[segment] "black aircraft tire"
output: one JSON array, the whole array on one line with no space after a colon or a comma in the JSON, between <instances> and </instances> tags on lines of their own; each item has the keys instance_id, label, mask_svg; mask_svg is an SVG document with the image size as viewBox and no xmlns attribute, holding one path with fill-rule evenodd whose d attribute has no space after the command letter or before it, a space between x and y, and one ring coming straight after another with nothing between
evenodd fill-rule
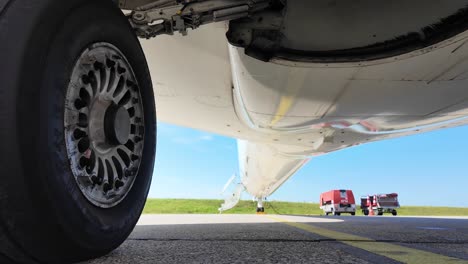
<instances>
[{"instance_id":1,"label":"black aircraft tire","mask_svg":"<svg viewBox=\"0 0 468 264\"><path fill-rule=\"evenodd\" d=\"M69 263L97 257L107 253L119 246L130 234L137 222L144 206L151 182L156 146L156 117L152 85L147 64L141 47L125 17L111 0L0 0L0 167L0 261L16 263ZM140 115L144 116L141 132L143 145L137 168L131 175L135 177L122 199L117 204L104 208L92 204L79 187L68 156L64 129L65 94L68 90L72 72L83 51L93 43L111 43L122 53L131 67L141 101Z\"/></svg>"}]
</instances>

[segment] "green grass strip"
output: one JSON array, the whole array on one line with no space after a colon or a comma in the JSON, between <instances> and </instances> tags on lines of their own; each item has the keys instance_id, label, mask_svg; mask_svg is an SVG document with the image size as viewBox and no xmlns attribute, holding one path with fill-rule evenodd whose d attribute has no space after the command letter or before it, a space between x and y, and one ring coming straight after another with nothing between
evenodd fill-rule
<instances>
[{"instance_id":1,"label":"green grass strip","mask_svg":"<svg viewBox=\"0 0 468 264\"><path fill-rule=\"evenodd\" d=\"M223 201L219 200L189 199L148 199L147 203L144 209L144 214L214 214L218 213L218 209ZM271 201L264 204L266 212L272 214L312 215L321 215L323 212L319 209L319 205L315 203L297 202L291 202ZM444 207L412 206L404 206L398 209L398 215L409 216L468 216L468 208ZM234 208L223 213L228 214L255 214L256 210L256 203L252 201L247 201L243 200ZM362 215L361 211L357 210L356 215Z\"/></svg>"}]
</instances>

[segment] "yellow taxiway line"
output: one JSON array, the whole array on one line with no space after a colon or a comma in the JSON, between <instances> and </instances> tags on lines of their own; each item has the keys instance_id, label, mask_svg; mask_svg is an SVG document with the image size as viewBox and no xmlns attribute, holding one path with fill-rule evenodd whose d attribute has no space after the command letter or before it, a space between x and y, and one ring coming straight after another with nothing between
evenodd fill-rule
<instances>
[{"instance_id":1,"label":"yellow taxiway line","mask_svg":"<svg viewBox=\"0 0 468 264\"><path fill-rule=\"evenodd\" d=\"M369 252L389 258L403 263L420 264L443 263L464 263L468 264L468 261L456 258L446 256L426 251L406 247L386 242L378 242L372 239L350 234L335 231L326 229L308 224L298 223L293 222L269 215L264 215L271 219L299 229L325 237L333 239L345 244L368 251Z\"/></svg>"}]
</instances>

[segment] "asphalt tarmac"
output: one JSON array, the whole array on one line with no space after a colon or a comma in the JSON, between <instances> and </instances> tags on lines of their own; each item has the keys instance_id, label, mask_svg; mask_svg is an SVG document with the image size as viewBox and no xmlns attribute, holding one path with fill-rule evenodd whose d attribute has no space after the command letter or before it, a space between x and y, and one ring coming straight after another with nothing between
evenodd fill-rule
<instances>
[{"instance_id":1,"label":"asphalt tarmac","mask_svg":"<svg viewBox=\"0 0 468 264\"><path fill-rule=\"evenodd\" d=\"M377 216L372 217L350 216L323 216L319 217L276 215L229 215L143 215L133 233L123 245L108 255L86 263L92 264L109 263L268 263L445 263L468 263L468 218L440 218Z\"/></svg>"}]
</instances>

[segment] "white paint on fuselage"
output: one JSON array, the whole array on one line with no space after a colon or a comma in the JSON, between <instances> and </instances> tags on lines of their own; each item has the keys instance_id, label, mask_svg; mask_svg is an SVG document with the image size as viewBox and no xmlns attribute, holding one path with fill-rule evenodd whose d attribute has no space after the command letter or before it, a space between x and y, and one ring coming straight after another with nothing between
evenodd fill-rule
<instances>
[{"instance_id":1,"label":"white paint on fuselage","mask_svg":"<svg viewBox=\"0 0 468 264\"><path fill-rule=\"evenodd\" d=\"M142 42L147 55L154 85L158 117L162 121L216 133L244 140L240 145L239 158L243 182L248 192L257 197L268 196L293 174L309 157L368 142L467 124L468 108L468 36L467 32L433 46L407 54L386 59L359 63L322 64L279 61L265 63L246 56L241 49L229 46L225 38L226 26L223 22L202 27L186 36L162 36L152 40Z\"/></svg>"}]
</instances>

